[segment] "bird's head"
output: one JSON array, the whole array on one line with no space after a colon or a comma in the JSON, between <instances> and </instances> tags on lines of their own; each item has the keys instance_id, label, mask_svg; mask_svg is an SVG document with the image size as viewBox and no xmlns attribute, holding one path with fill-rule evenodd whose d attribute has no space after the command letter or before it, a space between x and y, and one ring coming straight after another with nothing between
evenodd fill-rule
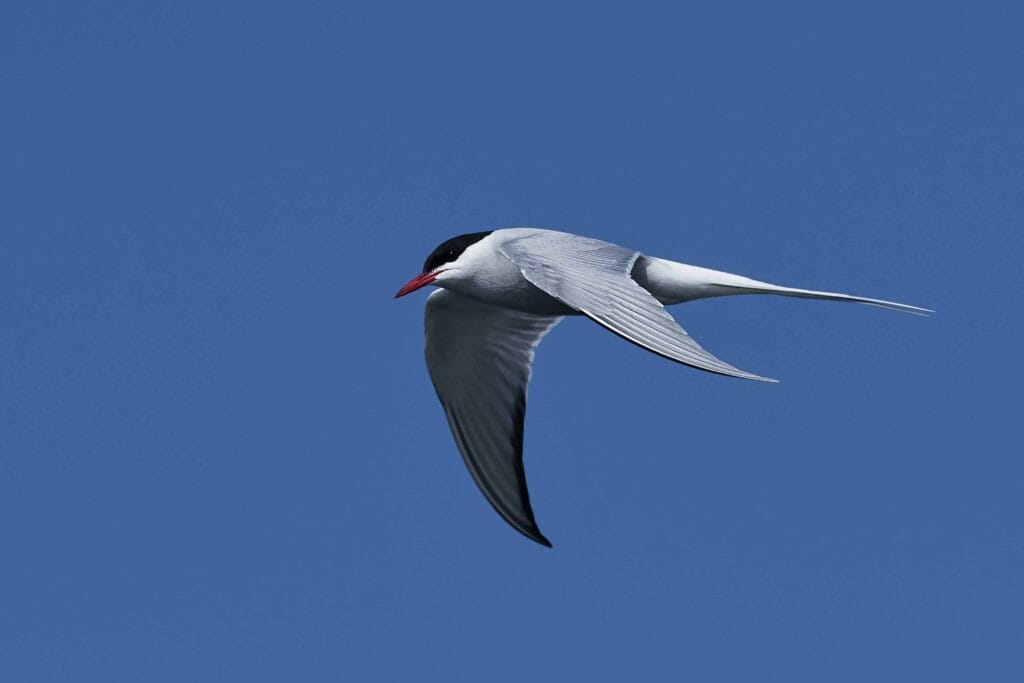
<instances>
[{"instance_id":1,"label":"bird's head","mask_svg":"<svg viewBox=\"0 0 1024 683\"><path fill-rule=\"evenodd\" d=\"M425 261L422 273L411 280L398 291L394 298L401 297L427 285L434 284L439 284L447 278L456 277L466 264L462 257L466 252L467 248L491 234L491 231L460 235L445 241L432 251Z\"/></svg>"}]
</instances>

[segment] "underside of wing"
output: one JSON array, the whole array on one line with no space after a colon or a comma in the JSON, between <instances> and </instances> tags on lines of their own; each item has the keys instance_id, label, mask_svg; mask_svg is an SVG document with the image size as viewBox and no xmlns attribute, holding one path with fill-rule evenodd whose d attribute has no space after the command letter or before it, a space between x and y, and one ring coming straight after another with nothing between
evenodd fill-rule
<instances>
[{"instance_id":1,"label":"underside of wing","mask_svg":"<svg viewBox=\"0 0 1024 683\"><path fill-rule=\"evenodd\" d=\"M675 320L655 297L633 280L630 273L640 253L614 244L561 232L535 230L509 240L500 247L501 252L516 265L532 284L632 343L671 360L714 373L748 379L772 382L777 381L741 370L717 358L702 348Z\"/></svg>"},{"instance_id":2,"label":"underside of wing","mask_svg":"<svg viewBox=\"0 0 1024 683\"><path fill-rule=\"evenodd\" d=\"M429 372L460 452L475 482L496 511L512 526L531 539L549 547L550 543L538 529L530 503L522 457L526 394L535 347L561 317L532 315L489 305L447 290L438 290L428 298L425 317L426 337L425 355Z\"/></svg>"}]
</instances>

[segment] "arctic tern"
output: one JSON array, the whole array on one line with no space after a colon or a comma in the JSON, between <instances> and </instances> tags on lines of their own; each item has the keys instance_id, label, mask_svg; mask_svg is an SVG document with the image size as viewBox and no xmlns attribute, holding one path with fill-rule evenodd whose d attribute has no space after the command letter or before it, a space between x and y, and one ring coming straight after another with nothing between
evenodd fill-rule
<instances>
[{"instance_id":1,"label":"arctic tern","mask_svg":"<svg viewBox=\"0 0 1024 683\"><path fill-rule=\"evenodd\" d=\"M444 242L428 256L422 272L398 291L396 299L430 284L441 288L428 296L425 314L425 356L429 372L459 450L475 482L495 510L514 528L537 543L552 547L536 524L527 489L522 456L526 394L536 345L566 315L583 315L632 343L665 358L713 373L766 382L777 381L733 367L701 348L666 310L665 306L703 298L742 294L770 294L862 303L917 314L932 313L927 309L876 299L780 286L733 274L657 258L604 241L551 230L528 228L511 228L460 235Z\"/></svg>"}]
</instances>

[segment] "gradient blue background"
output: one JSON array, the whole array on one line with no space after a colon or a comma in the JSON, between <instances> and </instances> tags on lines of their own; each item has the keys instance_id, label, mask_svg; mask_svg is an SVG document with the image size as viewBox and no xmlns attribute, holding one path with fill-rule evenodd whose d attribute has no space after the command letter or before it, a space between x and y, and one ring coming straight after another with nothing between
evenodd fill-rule
<instances>
[{"instance_id":1,"label":"gradient blue background","mask_svg":"<svg viewBox=\"0 0 1024 683\"><path fill-rule=\"evenodd\" d=\"M1024 156L1021 14L993 8L846 9L512 4L5 2L0 15L0 545L0 677L3 681L664 680L734 681L1023 680L1024 616L1021 281ZM756 297L699 302L673 310L700 341L727 361L783 380L777 387L710 376L649 356L583 320L567 320L540 347L528 416L525 460L540 526L556 545L549 551L514 533L485 504L458 457L422 362L422 296L391 300L437 242L464 231L519 225L554 227L634 246L646 252L788 284L889 298L938 309L930 320L859 306Z\"/></svg>"}]
</instances>

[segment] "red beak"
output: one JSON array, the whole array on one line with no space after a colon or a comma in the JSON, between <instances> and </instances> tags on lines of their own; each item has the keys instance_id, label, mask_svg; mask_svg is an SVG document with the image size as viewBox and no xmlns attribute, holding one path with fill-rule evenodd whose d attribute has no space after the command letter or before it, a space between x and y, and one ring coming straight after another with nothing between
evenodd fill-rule
<instances>
[{"instance_id":1,"label":"red beak","mask_svg":"<svg viewBox=\"0 0 1024 683\"><path fill-rule=\"evenodd\" d=\"M437 277L441 271L430 273L422 273L414 278L401 288L395 296L396 299L432 283Z\"/></svg>"}]
</instances>

